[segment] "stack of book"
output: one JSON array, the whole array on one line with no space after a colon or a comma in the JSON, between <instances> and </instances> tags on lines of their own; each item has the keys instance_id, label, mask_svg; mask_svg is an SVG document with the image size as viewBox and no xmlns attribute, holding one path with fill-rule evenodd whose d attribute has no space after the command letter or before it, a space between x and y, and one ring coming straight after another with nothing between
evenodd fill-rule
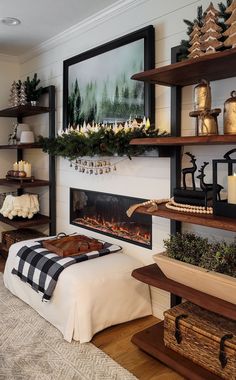
<instances>
[{"instance_id":1,"label":"stack of book","mask_svg":"<svg viewBox=\"0 0 236 380\"><path fill-rule=\"evenodd\" d=\"M185 204L201 206L205 206L205 202L207 199L207 206L211 206L212 205L213 193L212 191L208 191L207 193L200 189L192 190L194 189L189 188L183 189L185 188L175 188L173 193L174 199L174 201L178 203Z\"/></svg>"}]
</instances>

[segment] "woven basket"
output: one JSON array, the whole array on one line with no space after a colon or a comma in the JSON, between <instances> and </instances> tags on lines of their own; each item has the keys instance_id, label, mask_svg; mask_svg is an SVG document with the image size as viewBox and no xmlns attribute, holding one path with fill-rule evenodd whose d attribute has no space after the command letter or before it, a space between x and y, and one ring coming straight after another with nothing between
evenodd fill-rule
<instances>
[{"instance_id":1,"label":"woven basket","mask_svg":"<svg viewBox=\"0 0 236 380\"><path fill-rule=\"evenodd\" d=\"M164 344L168 347L191 360L197 364L216 374L226 380L236 380L236 322L201 308L189 302L186 302L169 310L164 313ZM232 338L227 338L227 335L232 336ZM226 336L226 338L221 338Z\"/></svg>"},{"instance_id":2,"label":"woven basket","mask_svg":"<svg viewBox=\"0 0 236 380\"><path fill-rule=\"evenodd\" d=\"M32 229L22 228L23 229L13 230L2 232L2 244L8 249L9 249L11 245L17 242L21 241L26 240L47 236L42 233L36 230Z\"/></svg>"}]
</instances>

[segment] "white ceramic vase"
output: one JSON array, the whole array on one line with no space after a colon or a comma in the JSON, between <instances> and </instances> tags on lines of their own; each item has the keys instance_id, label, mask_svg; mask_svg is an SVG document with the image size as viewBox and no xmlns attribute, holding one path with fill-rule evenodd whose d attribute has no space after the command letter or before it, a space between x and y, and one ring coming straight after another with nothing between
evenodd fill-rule
<instances>
[{"instance_id":1,"label":"white ceramic vase","mask_svg":"<svg viewBox=\"0 0 236 380\"><path fill-rule=\"evenodd\" d=\"M236 304L236 278L230 276L215 272L171 258L167 257L165 253L160 253L153 256L154 260L162 271L168 278L185 285L205 293L224 300L234 304Z\"/></svg>"}]
</instances>

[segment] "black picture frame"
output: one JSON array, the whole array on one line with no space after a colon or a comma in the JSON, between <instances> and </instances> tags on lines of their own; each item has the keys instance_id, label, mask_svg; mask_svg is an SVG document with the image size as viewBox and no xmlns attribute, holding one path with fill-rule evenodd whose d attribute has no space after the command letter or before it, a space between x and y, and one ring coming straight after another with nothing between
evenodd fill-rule
<instances>
[{"instance_id":1,"label":"black picture frame","mask_svg":"<svg viewBox=\"0 0 236 380\"><path fill-rule=\"evenodd\" d=\"M95 65L95 69L98 73L98 79L100 74L99 69L96 69L96 63L101 68L105 63L109 70L115 74L115 70L111 71L116 60L108 59L107 53L111 52L114 55L123 51L123 55L124 59L122 63L125 67L126 61L126 57L134 62L136 57L131 57L133 56L125 53L137 49L143 50L143 57L141 57L143 68L137 70L131 73L126 81L129 86L143 86L142 92L142 96L139 94L139 106L136 106L140 111L143 107L143 115L136 114L135 117L144 116L149 117L154 124L155 118L155 102L154 85L147 83L140 82L130 79L132 75L137 72L151 69L155 67L155 28L151 25L116 39L112 41L82 53L63 61L63 127L64 131L70 125L83 124L83 121L87 122L91 122L92 116L97 114L97 101L96 106L92 106L87 120L85 116L84 119L81 104L87 104L88 96L80 97L80 92L73 82L73 78L76 78L78 83L77 75L81 74L81 81L85 80L82 74L82 68L87 80L87 88L83 83L83 89L88 88L90 75L87 69L87 63ZM114 117L108 116L104 118L102 114L102 120L96 120L95 117L93 121L99 123L103 122L122 121L119 116L114 115L111 108L110 112ZM73 97L76 92L77 104ZM80 112L74 112L75 106ZM115 95L112 102L115 103ZM103 79L103 83L108 82ZM138 84L130 84L135 82ZM120 78L118 83L121 83ZM95 94L95 89L92 90ZM121 109L118 110L121 114ZM84 96L86 94L84 89ZM131 68L131 62L129 68ZM124 92L122 96L124 97Z\"/></svg>"}]
</instances>

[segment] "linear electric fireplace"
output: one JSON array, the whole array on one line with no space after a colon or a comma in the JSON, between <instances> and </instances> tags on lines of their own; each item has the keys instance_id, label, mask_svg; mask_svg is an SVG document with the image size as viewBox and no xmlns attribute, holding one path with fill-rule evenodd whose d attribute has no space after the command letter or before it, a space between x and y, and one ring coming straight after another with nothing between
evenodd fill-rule
<instances>
[{"instance_id":1,"label":"linear electric fireplace","mask_svg":"<svg viewBox=\"0 0 236 380\"><path fill-rule=\"evenodd\" d=\"M140 214L134 214L131 218L127 218L126 211L131 205L144 202L144 199L130 197L81 189L70 188L70 224L94 231L150 249L152 248L152 218L150 215Z\"/></svg>"}]
</instances>

